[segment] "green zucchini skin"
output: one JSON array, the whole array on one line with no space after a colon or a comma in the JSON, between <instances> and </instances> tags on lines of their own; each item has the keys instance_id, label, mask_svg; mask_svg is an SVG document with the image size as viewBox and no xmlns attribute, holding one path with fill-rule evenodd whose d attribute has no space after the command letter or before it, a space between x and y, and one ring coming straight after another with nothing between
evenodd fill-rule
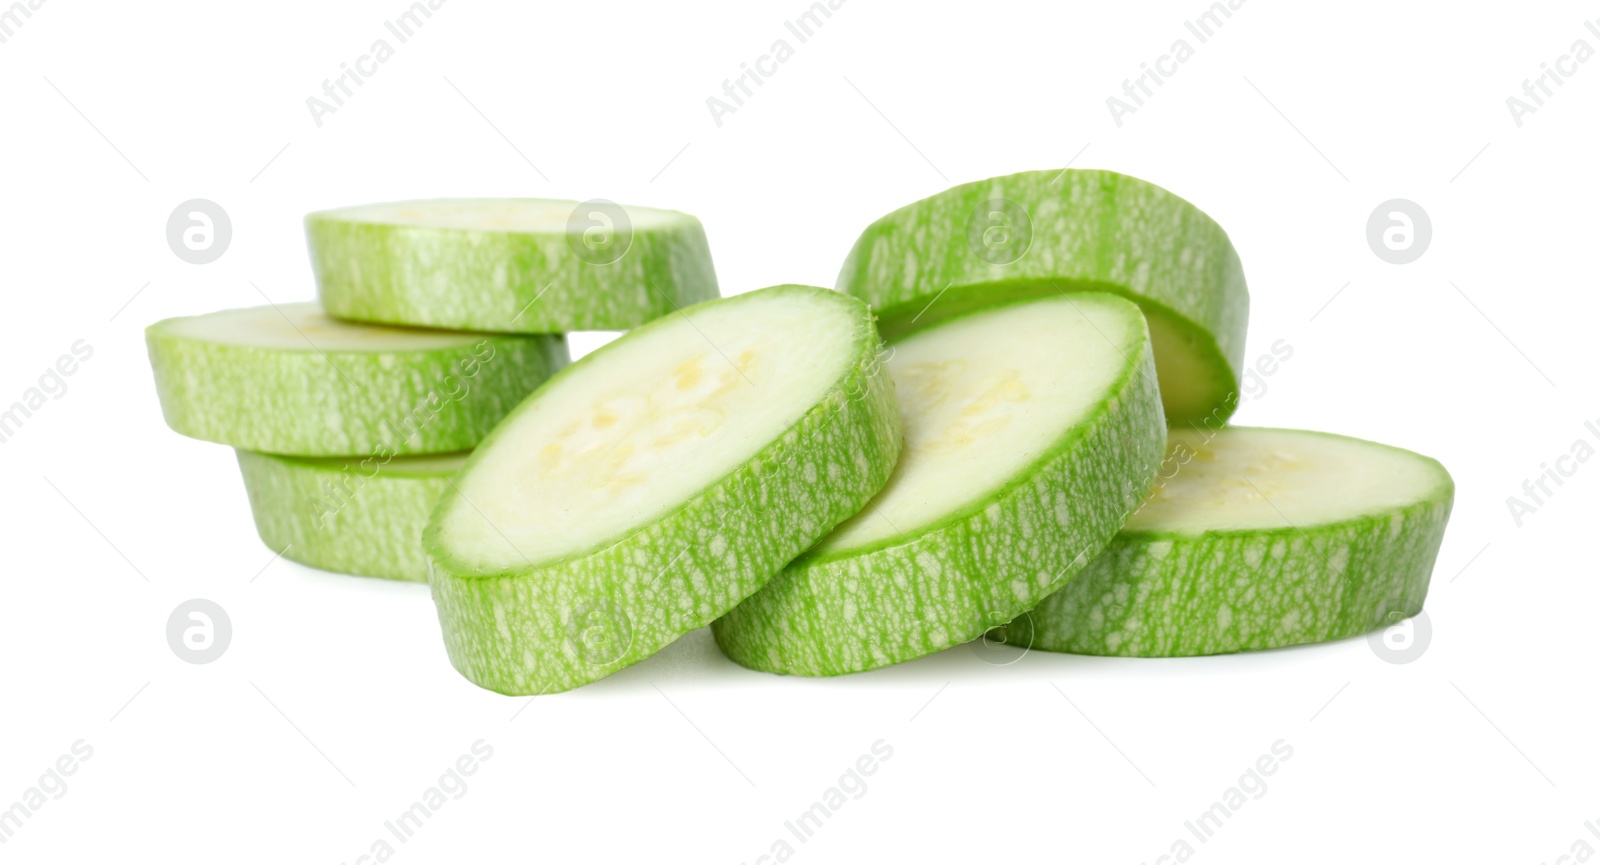
<instances>
[{"instance_id":1,"label":"green zucchini skin","mask_svg":"<svg viewBox=\"0 0 1600 865\"><path fill-rule=\"evenodd\" d=\"M1165 428L1147 333L1137 351L1128 355L1114 387L1084 421L1063 432L1052 447L995 493L921 530L874 547L799 557L761 590L712 624L714 637L727 657L751 669L794 675L831 676L874 669L923 656L972 640L1029 608L1070 580L1104 547L1148 492L1165 448Z\"/></svg>"},{"instance_id":2,"label":"green zucchini skin","mask_svg":"<svg viewBox=\"0 0 1600 865\"><path fill-rule=\"evenodd\" d=\"M1238 406L1249 306L1248 291L1240 259L1224 229L1192 204L1154 184L1110 171L1069 169L1027 172L963 184L898 209L870 224L856 241L840 271L836 287L868 302L878 312L884 337L891 340L968 310L1020 298L1083 290L1119 293L1142 306L1156 338L1156 363L1170 422L1225 421ZM992 262L976 239L996 201L1019 207L1027 221L1011 216L1007 231L1027 230L1029 238Z\"/></svg>"},{"instance_id":3,"label":"green zucchini skin","mask_svg":"<svg viewBox=\"0 0 1600 865\"><path fill-rule=\"evenodd\" d=\"M416 458L371 456L360 458L312 458L290 457L239 450L237 455L258 533L265 544L285 558L325 571L403 581L427 582L427 563L420 539L433 509L466 456L426 459L429 468L418 467Z\"/></svg>"},{"instance_id":4,"label":"green zucchini skin","mask_svg":"<svg viewBox=\"0 0 1600 865\"><path fill-rule=\"evenodd\" d=\"M336 210L308 214L305 225L320 301L330 313L347 319L417 326L511 333L562 333L574 330L624 330L718 295L718 286L704 230L698 220L684 213L670 225L633 228L627 252L615 261L591 264L576 254L563 231L520 232L395 224L350 220Z\"/></svg>"},{"instance_id":5,"label":"green zucchini skin","mask_svg":"<svg viewBox=\"0 0 1600 865\"><path fill-rule=\"evenodd\" d=\"M395 454L443 453L471 449L515 406L569 359L563 336L514 336L485 334L459 346L400 351L335 351L291 350L194 339L169 333L164 320L146 329L147 347L165 420L172 429L186 436L248 450L299 456L366 456L386 450Z\"/></svg>"},{"instance_id":6,"label":"green zucchini skin","mask_svg":"<svg viewBox=\"0 0 1600 865\"><path fill-rule=\"evenodd\" d=\"M1405 506L1320 525L1266 529L1219 530L1184 534L1162 531L1124 531L1080 576L995 635L1009 645L1069 653L1138 657L1175 657L1219 654L1337 640L1383 628L1422 609L1453 503L1454 482L1442 465L1424 456L1409 454L1435 468L1437 481L1431 491ZM1343 439L1374 447L1388 447L1323 433L1281 431Z\"/></svg>"},{"instance_id":7,"label":"green zucchini skin","mask_svg":"<svg viewBox=\"0 0 1600 865\"><path fill-rule=\"evenodd\" d=\"M822 288L779 286L710 302L734 305L773 290L814 292L852 305L858 318L853 363L818 402L780 436L731 473L717 479L667 517L589 553L525 569L485 575L457 568L439 541L439 526L453 493L441 500L423 540L430 559L430 581L450 661L464 677L484 688L515 696L564 691L600 679L655 653L686 632L703 627L762 586L787 563L865 505L891 475L901 447L902 427L891 384L881 365L881 343L866 305ZM626 336L573 364L601 363ZM663 326L674 318L664 318L636 331ZM495 445L493 435L477 451L482 454Z\"/></svg>"}]
</instances>

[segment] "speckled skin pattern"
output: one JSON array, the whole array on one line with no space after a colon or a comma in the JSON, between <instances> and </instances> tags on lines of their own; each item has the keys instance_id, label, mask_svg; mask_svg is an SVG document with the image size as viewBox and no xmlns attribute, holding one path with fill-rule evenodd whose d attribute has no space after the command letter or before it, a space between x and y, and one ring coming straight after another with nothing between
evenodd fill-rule
<instances>
[{"instance_id":1,"label":"speckled skin pattern","mask_svg":"<svg viewBox=\"0 0 1600 865\"><path fill-rule=\"evenodd\" d=\"M430 556L430 579L451 663L470 681L500 693L521 695L553 693L594 681L651 655L685 633L704 626L762 586L787 563L864 506L893 473L903 435L891 382L878 357L882 345L865 304L823 289L785 285L711 302L744 303L766 291L812 291L859 308L854 365L811 410L749 462L725 477L710 480L704 490L667 517L590 554L525 571L485 576L452 575L438 549L436 519L424 537ZM578 363L604 362L608 345ZM478 453L495 446L492 437ZM646 327L669 324L675 316Z\"/></svg>"},{"instance_id":2,"label":"speckled skin pattern","mask_svg":"<svg viewBox=\"0 0 1600 865\"><path fill-rule=\"evenodd\" d=\"M171 428L184 435L248 450L299 456L366 456L386 449L395 454L440 453L471 449L514 407L568 361L565 337L484 335L480 341L452 347L409 351L315 351L257 347L200 340L173 335L159 322L146 330L147 345L164 417Z\"/></svg>"},{"instance_id":3,"label":"speckled skin pattern","mask_svg":"<svg viewBox=\"0 0 1600 865\"><path fill-rule=\"evenodd\" d=\"M1216 531L1186 535L1154 531L1123 532L1082 574L1031 612L1008 625L1001 636L1007 645L1083 654L1152 657L1209 655L1325 641L1357 635L1394 624L1387 614L1421 610L1453 501L1454 483L1443 467L1427 457L1412 455L1437 467L1438 483L1429 494L1404 507L1321 525L1245 531Z\"/></svg>"},{"instance_id":4,"label":"speckled skin pattern","mask_svg":"<svg viewBox=\"0 0 1600 865\"><path fill-rule=\"evenodd\" d=\"M1031 607L1074 576L1105 546L1149 490L1164 452L1166 434L1147 334L1136 350L1125 354L1122 374L1084 421L1064 431L1055 444L996 493L937 522L880 545L797 559L761 590L712 625L716 641L727 656L746 668L817 677L869 670L927 655L978 637Z\"/></svg>"},{"instance_id":5,"label":"speckled skin pattern","mask_svg":"<svg viewBox=\"0 0 1600 865\"><path fill-rule=\"evenodd\" d=\"M481 331L527 333L560 333L575 330L627 330L679 308L718 296L718 287L703 227L696 218L686 215L675 225L634 231L626 254L609 264L591 264L574 254L564 232L523 233L356 222L321 212L306 216L307 235L321 302L330 314L354 320Z\"/></svg>"},{"instance_id":6,"label":"speckled skin pattern","mask_svg":"<svg viewBox=\"0 0 1600 865\"><path fill-rule=\"evenodd\" d=\"M853 246L839 274L836 287L867 301L879 315L882 332L888 340L972 308L1019 297L1071 290L1097 290L1121 294L1139 303L1148 316L1161 317L1190 349L1183 361L1202 366L1210 394L1201 407L1168 414L1173 422L1208 418L1224 421L1237 406L1248 315L1248 292L1240 260L1224 230L1200 210L1172 193L1139 179L1101 170L1053 170L1021 173L960 185L892 212L868 226ZM981 231L989 200L1012 201L1027 213L1031 226L1031 242L1015 261L992 265L974 249L974 225ZM1178 361L1156 356L1158 370Z\"/></svg>"},{"instance_id":7,"label":"speckled skin pattern","mask_svg":"<svg viewBox=\"0 0 1600 865\"><path fill-rule=\"evenodd\" d=\"M267 546L285 558L331 572L416 582L427 581L427 564L420 538L438 498L448 489L452 471L423 473L393 469L380 458L310 459L272 455L240 450L237 455L259 535Z\"/></svg>"}]
</instances>

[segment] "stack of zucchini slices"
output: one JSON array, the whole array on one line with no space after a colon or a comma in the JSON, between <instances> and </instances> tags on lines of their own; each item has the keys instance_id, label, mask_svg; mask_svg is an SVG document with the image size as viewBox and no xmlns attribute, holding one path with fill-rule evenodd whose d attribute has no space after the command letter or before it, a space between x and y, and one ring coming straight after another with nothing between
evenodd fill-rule
<instances>
[{"instance_id":1,"label":"stack of zucchini slices","mask_svg":"<svg viewBox=\"0 0 1600 865\"><path fill-rule=\"evenodd\" d=\"M753 670L827 676L890 666L985 636L1050 651L1137 656L1214 654L1334 639L1379 629L1420 610L1451 506L1454 485L1438 462L1404 450L1328 434L1228 426L1238 402L1249 303L1242 265L1224 230L1195 207L1159 187L1107 171L1022 173L959 186L886 215L866 228L845 262L836 290L784 284L720 300L701 225L685 214L595 202L434 200L314 213L306 220L321 301L163 321L147 331L165 418L179 433L236 447L261 537L284 556L327 570L430 582L451 663L470 681L505 694L550 694L605 677L707 624L727 657ZM589 328L630 332L569 367L562 333Z\"/></svg>"},{"instance_id":2,"label":"stack of zucchini slices","mask_svg":"<svg viewBox=\"0 0 1600 865\"><path fill-rule=\"evenodd\" d=\"M306 221L321 301L270 305L160 321L146 329L147 344L165 420L178 433L236 448L259 533L266 544L287 558L330 571L425 582L428 568L419 537L433 508L471 451L507 414L569 361L564 331L581 328L627 329L672 309L718 295L709 254L698 219L669 211L607 206L624 225L586 234L569 232L568 221L590 219L591 207L574 202L541 200L409 201L314 213ZM604 260L622 243L634 249L625 262Z\"/></svg>"}]
</instances>

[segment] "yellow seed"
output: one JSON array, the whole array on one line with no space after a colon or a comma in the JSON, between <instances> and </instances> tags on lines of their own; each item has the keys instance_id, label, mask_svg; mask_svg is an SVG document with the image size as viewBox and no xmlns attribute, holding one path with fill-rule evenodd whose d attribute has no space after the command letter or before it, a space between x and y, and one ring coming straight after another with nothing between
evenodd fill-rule
<instances>
[{"instance_id":1,"label":"yellow seed","mask_svg":"<svg viewBox=\"0 0 1600 865\"><path fill-rule=\"evenodd\" d=\"M686 390L692 387L701 379L703 372L701 365L701 356L697 356L687 359L675 369L672 374L676 380L676 387L680 390Z\"/></svg>"},{"instance_id":2,"label":"yellow seed","mask_svg":"<svg viewBox=\"0 0 1600 865\"><path fill-rule=\"evenodd\" d=\"M970 436L975 439L990 436L1007 426L1013 419L1009 416L1002 416L989 419L977 425L971 429Z\"/></svg>"},{"instance_id":3,"label":"yellow seed","mask_svg":"<svg viewBox=\"0 0 1600 865\"><path fill-rule=\"evenodd\" d=\"M547 471L553 468L561 459L563 455L563 447L558 443L551 443L542 448L539 454L542 467Z\"/></svg>"}]
</instances>

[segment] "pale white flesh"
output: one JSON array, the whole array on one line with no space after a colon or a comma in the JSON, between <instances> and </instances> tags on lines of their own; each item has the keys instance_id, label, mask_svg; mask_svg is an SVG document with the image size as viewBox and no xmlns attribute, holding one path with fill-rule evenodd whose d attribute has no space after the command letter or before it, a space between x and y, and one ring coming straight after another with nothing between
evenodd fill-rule
<instances>
[{"instance_id":1,"label":"pale white flesh","mask_svg":"<svg viewBox=\"0 0 1600 865\"><path fill-rule=\"evenodd\" d=\"M1037 460L1109 395L1144 338L1144 322L1125 301L1085 294L976 312L897 342L889 362L906 436L898 465L889 482L866 509L842 525L815 549L820 553L867 547L892 538L912 539L920 530L983 500Z\"/></svg>"},{"instance_id":2,"label":"pale white flesh","mask_svg":"<svg viewBox=\"0 0 1600 865\"><path fill-rule=\"evenodd\" d=\"M1339 437L1289 430L1231 428L1215 431L1173 429L1169 434L1168 452L1153 493L1142 509L1131 516L1123 530L1197 534L1201 532L1310 527L1384 512L1429 498L1447 478L1435 462L1399 449Z\"/></svg>"},{"instance_id":3,"label":"pale white flesh","mask_svg":"<svg viewBox=\"0 0 1600 865\"><path fill-rule=\"evenodd\" d=\"M686 221L689 217L673 211L633 206L609 205L591 205L579 212L579 201L535 199L437 199L361 205L322 212L319 217L371 223L432 228L530 233L552 233L581 232L591 227L616 221L614 207L621 207L633 229L645 229Z\"/></svg>"},{"instance_id":4,"label":"pale white flesh","mask_svg":"<svg viewBox=\"0 0 1600 865\"><path fill-rule=\"evenodd\" d=\"M221 311L197 316L173 319L162 326L167 334L207 342L282 350L399 352L437 349L472 344L482 339L482 335L459 331L413 329L342 321L327 316L315 301Z\"/></svg>"},{"instance_id":5,"label":"pale white flesh","mask_svg":"<svg viewBox=\"0 0 1600 865\"><path fill-rule=\"evenodd\" d=\"M614 343L553 381L498 429L473 468L459 481L461 494L440 517L439 536L447 555L463 566L491 571L542 564L579 554L659 520L752 458L821 401L854 364L861 323L851 305L797 293L776 293L742 302L693 307Z\"/></svg>"}]
</instances>

